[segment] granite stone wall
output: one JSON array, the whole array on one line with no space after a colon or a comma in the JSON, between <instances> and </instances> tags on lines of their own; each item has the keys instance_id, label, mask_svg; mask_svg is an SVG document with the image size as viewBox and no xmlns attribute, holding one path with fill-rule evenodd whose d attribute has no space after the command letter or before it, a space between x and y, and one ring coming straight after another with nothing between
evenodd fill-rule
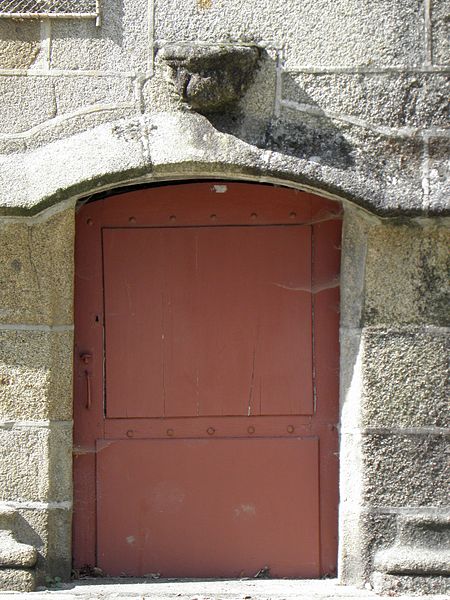
<instances>
[{"instance_id":1,"label":"granite stone wall","mask_svg":"<svg viewBox=\"0 0 450 600\"><path fill-rule=\"evenodd\" d=\"M341 287L341 427L340 576L344 582L370 583L382 591L411 590L421 592L445 589L450 561L444 551L450 513L445 493L445 446L449 430L446 414L448 295L449 132L448 127L449 64L448 3L442 0L260 0L245 3L235 0L103 0L100 27L92 20L0 19L0 587L27 589L50 578L70 576L73 283L73 217L76 201L123 186L206 177L269 182L311 191L343 202L345 217ZM253 65L243 61L251 47L259 58Z\"/></svg>"}]
</instances>

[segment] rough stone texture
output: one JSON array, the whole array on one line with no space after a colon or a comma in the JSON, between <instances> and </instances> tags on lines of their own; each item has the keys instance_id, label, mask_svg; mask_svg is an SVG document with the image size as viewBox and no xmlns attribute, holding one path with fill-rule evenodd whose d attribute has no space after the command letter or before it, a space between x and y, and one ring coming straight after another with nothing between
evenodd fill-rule
<instances>
[{"instance_id":1,"label":"rough stone texture","mask_svg":"<svg viewBox=\"0 0 450 600\"><path fill-rule=\"evenodd\" d=\"M431 0L431 30L425 17L428 3L417 0L256 0L247 4L236 0L154 0L113 0L102 4L103 24L96 28L93 21L18 22L0 20L0 214L33 215L51 205L127 185L185 178L221 177L286 184L345 201L345 218L342 263L341 356L341 445L340 570L343 580L367 584L373 569L373 557L396 544L404 513L435 511L446 503L444 448L446 364L444 340L448 286L445 222L433 217L449 213L447 108L448 82L443 63L449 59L447 2ZM21 506L16 539L38 549L38 578L70 575L70 564L72 307L73 211L57 214L50 211L30 220L0 219L0 416L0 496ZM216 46L257 45L264 49L254 78L233 106L205 118L182 103L175 93L162 49L192 42L207 55ZM440 589L439 577L392 576L385 573L379 588L389 593L400 589L422 591ZM24 590L29 572L15 571ZM209 66L204 56L194 72L201 74ZM51 502L47 511L32 502Z\"/></svg>"},{"instance_id":2,"label":"rough stone texture","mask_svg":"<svg viewBox=\"0 0 450 600\"><path fill-rule=\"evenodd\" d=\"M17 514L15 510L7 506L0 505L0 530L6 530L10 531L14 530L16 524Z\"/></svg>"},{"instance_id":3,"label":"rough stone texture","mask_svg":"<svg viewBox=\"0 0 450 600\"><path fill-rule=\"evenodd\" d=\"M52 42L51 67L55 69L106 71L146 71L152 55L152 50L149 46L149 25L151 28L151 18L149 14L149 4L147 0L121 0L117 2L106 2L102 4L102 26L97 28L94 21L82 21L58 20L52 24Z\"/></svg>"},{"instance_id":4,"label":"rough stone texture","mask_svg":"<svg viewBox=\"0 0 450 600\"><path fill-rule=\"evenodd\" d=\"M38 21L28 22L5 19L0 19L0 69L25 69L30 67L36 59L39 52L40 44L40 26Z\"/></svg>"},{"instance_id":5,"label":"rough stone texture","mask_svg":"<svg viewBox=\"0 0 450 600\"><path fill-rule=\"evenodd\" d=\"M21 152L37 150L48 144L64 139L91 128L93 129L101 124L116 121L120 119L133 117L136 112L135 106L131 107L131 103L125 102L107 106L103 104L88 106L83 109L61 115L22 133L19 138L16 133L0 135L0 153L5 156L15 154L15 158L21 160ZM74 158L69 151L68 159L66 163L67 169L73 162ZM28 175L32 177L32 172Z\"/></svg>"},{"instance_id":6,"label":"rough stone texture","mask_svg":"<svg viewBox=\"0 0 450 600\"><path fill-rule=\"evenodd\" d=\"M364 457L363 486L363 498L366 503L378 506L391 507L447 506L448 502L448 480L450 475L448 461L448 438L443 435L424 434L420 435L396 434L365 434L362 439L361 451Z\"/></svg>"},{"instance_id":7,"label":"rough stone texture","mask_svg":"<svg viewBox=\"0 0 450 600\"><path fill-rule=\"evenodd\" d=\"M438 594L440 598L447 599L450 592L450 581L449 577L437 576L427 576L393 575L377 572L375 572L372 579L374 590L379 594L386 596L400 596L403 598L410 594L414 596L426 596L434 598Z\"/></svg>"},{"instance_id":8,"label":"rough stone texture","mask_svg":"<svg viewBox=\"0 0 450 600\"><path fill-rule=\"evenodd\" d=\"M4 531L0 531L0 568L8 567L12 567L16 568L21 567L32 567L36 564L37 556L37 552L35 548L31 546L17 542L14 538L12 532L2 530Z\"/></svg>"},{"instance_id":9,"label":"rough stone texture","mask_svg":"<svg viewBox=\"0 0 450 600\"><path fill-rule=\"evenodd\" d=\"M145 79L142 85L142 98L143 108L146 113L167 111L174 112L183 108L183 104L181 98L176 92L175 88L172 81L172 72L169 66L163 61L159 59L159 52L156 57L156 67L154 75Z\"/></svg>"},{"instance_id":10,"label":"rough stone texture","mask_svg":"<svg viewBox=\"0 0 450 600\"><path fill-rule=\"evenodd\" d=\"M17 508L18 515L15 530L17 539L24 543L34 546L38 552L38 558L36 568L36 577L37 585L45 585L47 578L53 579L57 577L67 581L70 577L72 560L71 555L71 530L72 512L68 507L55 507L50 509L30 508Z\"/></svg>"},{"instance_id":11,"label":"rough stone texture","mask_svg":"<svg viewBox=\"0 0 450 600\"><path fill-rule=\"evenodd\" d=\"M450 550L442 549L419 548L405 545L406 546L393 546L392 548L378 552L375 557L375 561L374 565L376 569L390 574L423 575L450 575Z\"/></svg>"},{"instance_id":12,"label":"rough stone texture","mask_svg":"<svg viewBox=\"0 0 450 600\"><path fill-rule=\"evenodd\" d=\"M82 580L50 586L47 590L41 588L31 597L35 600L127 600L134 598L141 600L175 600L212 599L241 600L248 598L255 600L322 600L331 600L337 598L344 600L370 600L380 598L372 590L369 584L367 588L359 589L353 586L342 586L335 579L321 580L278 580L274 579L224 580L160 580L122 578L118 579L106 578ZM20 594L5 594L3 596L16 600ZM448 600L443 596L434 596L429 600ZM412 595L403 596L402 600L412 600Z\"/></svg>"},{"instance_id":13,"label":"rough stone texture","mask_svg":"<svg viewBox=\"0 0 450 600\"><path fill-rule=\"evenodd\" d=\"M450 325L450 317L448 309L450 298L450 258L448 252L450 241L450 230L444 226L424 227L413 223L409 225L382 225L372 228L369 234L366 263L367 274L365 284L365 293L363 322L369 325L423 323L444 326Z\"/></svg>"},{"instance_id":14,"label":"rough stone texture","mask_svg":"<svg viewBox=\"0 0 450 600\"><path fill-rule=\"evenodd\" d=\"M71 331L60 332L11 330L0 330L0 421L31 420L67 420L72 418L72 359L73 335Z\"/></svg>"},{"instance_id":15,"label":"rough stone texture","mask_svg":"<svg viewBox=\"0 0 450 600\"><path fill-rule=\"evenodd\" d=\"M30 129L56 116L57 110L52 79L35 76L0 76L0 96L2 100L0 107L0 133L9 133L13 131L19 133Z\"/></svg>"},{"instance_id":16,"label":"rough stone texture","mask_svg":"<svg viewBox=\"0 0 450 600\"><path fill-rule=\"evenodd\" d=\"M395 557L398 546L420 546L421 551L409 551L410 559L417 558L416 568L433 566L427 551L444 542L434 537L433 529L448 505L447 483L448 467L446 452L448 441L442 434L448 426L448 365L447 332L444 327L446 316L443 299L447 285L447 234L444 222L419 220L407 222L381 221L358 209L345 209L343 236L341 284L341 358L340 543L339 571L342 581L363 585L372 577L374 556L383 556L383 552ZM403 590L410 593L436 593L445 591L445 581L439 576L394 575L377 573L372 579L379 591L389 594Z\"/></svg>"},{"instance_id":17,"label":"rough stone texture","mask_svg":"<svg viewBox=\"0 0 450 600\"><path fill-rule=\"evenodd\" d=\"M320 189L335 196L347 198L381 215L422 214L424 207L422 168L423 145L420 139L388 137L357 126L319 117L299 116L294 124L284 111L284 119L274 121L269 129L260 126L265 141L259 140L256 147L253 133L243 136L240 126L221 132L203 116L186 113L162 113L97 127L89 131L50 143L34 151L0 157L0 201L4 211L18 213L38 209L75 194L86 195L106 186L115 187L120 181L138 183L144 175L149 180L157 180L163 170L165 178L174 179L182 172L185 177L230 176L245 178L248 173L246 155L254 155L250 172L273 182L285 181L309 189ZM153 130L155 120L160 130L177 145L154 146L154 140L160 139ZM433 206L427 204L427 210L438 212L447 209L440 197L433 197ZM140 134L117 137L116 130L140 130ZM9 192L12 184L15 190L14 198ZM71 156L68 170L67 156Z\"/></svg>"},{"instance_id":18,"label":"rough stone texture","mask_svg":"<svg viewBox=\"0 0 450 600\"><path fill-rule=\"evenodd\" d=\"M432 35L432 53L433 63L438 64L446 64L450 63L450 20L448 7L445 1L439 0L431 0L431 13Z\"/></svg>"},{"instance_id":19,"label":"rough stone texture","mask_svg":"<svg viewBox=\"0 0 450 600\"><path fill-rule=\"evenodd\" d=\"M434 221L416 220L407 222L397 221L379 221L357 210L348 208L345 213L343 241L342 266L343 277L347 277L342 287L342 302L341 327L360 327L364 325L411 325L418 324L448 326L449 318L447 309L450 293L448 275L450 268L448 253L450 234L446 222L438 219Z\"/></svg>"},{"instance_id":20,"label":"rough stone texture","mask_svg":"<svg viewBox=\"0 0 450 600\"><path fill-rule=\"evenodd\" d=\"M99 111L102 105L119 106L135 106L135 83L132 77L116 76L117 77L109 76L94 77L80 76L60 76L62 77L53 78L57 108L57 115L63 115L71 112L89 109Z\"/></svg>"},{"instance_id":21,"label":"rough stone texture","mask_svg":"<svg viewBox=\"0 0 450 600\"><path fill-rule=\"evenodd\" d=\"M448 207L450 195L450 138L444 138L432 137L429 141L429 161L428 165L429 177L429 200L430 206L441 207L444 211Z\"/></svg>"},{"instance_id":22,"label":"rough stone texture","mask_svg":"<svg viewBox=\"0 0 450 600\"><path fill-rule=\"evenodd\" d=\"M3 140L14 138L13 133L27 134L25 139L35 136L43 129L39 126L46 122L46 127L55 127L63 120L74 119L74 113L109 112L115 108L136 108L135 91L135 84L131 77L97 77L33 75L22 75L0 76L0 94L2 101L0 108L0 133L4 133Z\"/></svg>"},{"instance_id":23,"label":"rough stone texture","mask_svg":"<svg viewBox=\"0 0 450 600\"><path fill-rule=\"evenodd\" d=\"M72 307L73 303L73 251L74 229L74 212L72 207L45 220L31 221L16 221L0 220L0 243L2 250L0 256L0 322L4 323L64 325L73 323Z\"/></svg>"},{"instance_id":24,"label":"rough stone texture","mask_svg":"<svg viewBox=\"0 0 450 600\"><path fill-rule=\"evenodd\" d=\"M226 134L218 134L206 118L196 114L162 113L101 126L66 140L57 141L37 151L19 156L10 156L3 158L3 164L15 168L3 181L0 173L0 195L4 197L3 212L11 213L36 211L56 202L63 196L84 196L93 190L98 191L127 184L132 180L145 181L145 176L157 179L190 178L193 174L236 177L260 177L267 163L267 157L265 153ZM69 144L72 160L67 170L66 154ZM15 185L15 195L13 199L6 191ZM17 169L19 164L21 173L26 173L27 177L19 177Z\"/></svg>"},{"instance_id":25,"label":"rough stone texture","mask_svg":"<svg viewBox=\"0 0 450 600\"><path fill-rule=\"evenodd\" d=\"M415 138L403 138L395 134L385 135L357 125L325 116L311 114L290 108L283 108L280 119L274 121L268 133L268 147L276 153L271 159L271 168L277 174L292 172L300 180L314 187L319 178L322 182L322 188L328 192L354 200L364 207L380 214L399 214L406 211L411 214L421 214L423 202L421 164L423 151L422 142Z\"/></svg>"},{"instance_id":26,"label":"rough stone texture","mask_svg":"<svg viewBox=\"0 0 450 600\"><path fill-rule=\"evenodd\" d=\"M61 20L49 23L0 23L6 43L20 44L32 37L39 53L26 77L2 73L4 134L0 136L0 177L9 188L0 190L0 206L33 209L74 193L92 193L98 187L137 182L143 175L156 181L159 175L150 168L159 160L132 160L134 145L120 148L113 141L95 148L95 141L105 139L100 124L120 118L129 118L129 128L142 112L177 111L180 144L191 127L196 136L210 139L210 147L204 144L206 156L221 146L228 154L225 165L199 161L195 146L187 145L184 164L172 163L172 169L164 167L165 178L237 175L243 177L249 174L241 154L242 142L252 146L255 159L252 175L314 188L355 202L380 214L428 214L448 212L442 169L444 153L423 141L433 136L441 140L446 121L445 72L421 72L426 57L424 7L418 0L380 1L375 4L369 0L305 0L260 0L250 3L219 0L178 4L178 0L150 3L145 0L122 0L102 6L102 27L96 27L94 21ZM161 48L193 44L207 52L221 45L237 51L242 44L260 44L266 54L260 75L226 122L200 123L191 119L170 94L168 78L155 54ZM432 4L433 48L437 54L444 36L440 29L445 20L442 5ZM5 55L17 61L16 68L29 67L18 46L17 52L7 51ZM53 145L67 137L67 143L58 147L57 156L64 156L64 167L52 153ZM23 200L23 185L32 189L36 202ZM152 143L143 126L141 134L142 151ZM8 192L12 183L17 188L14 200ZM77 157L82 156L86 167L80 171ZM44 157L55 169L40 166ZM92 134L77 138L76 134L84 130ZM234 145L222 135L234 137ZM59 174L48 177L49 169ZM306 104L306 110L292 110Z\"/></svg>"},{"instance_id":27,"label":"rough stone texture","mask_svg":"<svg viewBox=\"0 0 450 600\"><path fill-rule=\"evenodd\" d=\"M372 218L368 219L363 212L352 207L346 207L344 214L342 238L341 265L341 307L340 322L341 328L361 328L366 273L365 266L366 262L368 233L371 225L379 223ZM352 374L350 371L350 379Z\"/></svg>"},{"instance_id":28,"label":"rough stone texture","mask_svg":"<svg viewBox=\"0 0 450 600\"><path fill-rule=\"evenodd\" d=\"M393 4L388 0L381 0L375 4L369 0L337 0L331 3L326 0L306 0L299 5L298 0L264 0L243 4L240 0L220 1L212 2L210 9L204 10L195 2L181 4L176 0L155 0L155 36L157 40L173 41L203 41L269 42L279 47L286 45L287 49L286 63L289 68L301 66L331 66L416 65L424 45L422 32L423 24L423 6L414 0L407 0ZM168 19L167 14L177 14L177 19Z\"/></svg>"},{"instance_id":29,"label":"rough stone texture","mask_svg":"<svg viewBox=\"0 0 450 600\"><path fill-rule=\"evenodd\" d=\"M389 547L394 543L396 531L396 514L379 514L370 511L370 507L363 507L348 506L345 502L340 508L341 515L340 540L340 554L339 559L340 565L339 577L342 582L353 581L355 585L363 587L368 582L373 571L373 555L379 547Z\"/></svg>"},{"instance_id":30,"label":"rough stone texture","mask_svg":"<svg viewBox=\"0 0 450 600\"><path fill-rule=\"evenodd\" d=\"M362 401L363 425L367 427L407 427L450 427L450 417L448 413L448 336L445 332L433 329L425 330L415 328L408 330L369 330L364 337L364 389Z\"/></svg>"},{"instance_id":31,"label":"rough stone texture","mask_svg":"<svg viewBox=\"0 0 450 600\"><path fill-rule=\"evenodd\" d=\"M397 517L397 535L396 539L398 543L413 546L423 546L431 548L440 548L447 551L450 547L450 513L446 516L441 516L438 514L428 514L423 515L419 514L404 515ZM448 561L447 568L450 568L450 561Z\"/></svg>"},{"instance_id":32,"label":"rough stone texture","mask_svg":"<svg viewBox=\"0 0 450 600\"><path fill-rule=\"evenodd\" d=\"M31 592L35 590L35 576L34 571L27 569L0 568L0 589L3 590L23 592Z\"/></svg>"},{"instance_id":33,"label":"rough stone texture","mask_svg":"<svg viewBox=\"0 0 450 600\"><path fill-rule=\"evenodd\" d=\"M449 74L399 73L300 73L284 71L282 82L282 99L305 105L311 109L332 113L344 119L347 117L360 119L369 124L391 127L446 127L448 123L448 98L450 91Z\"/></svg>"},{"instance_id":34,"label":"rough stone texture","mask_svg":"<svg viewBox=\"0 0 450 600\"><path fill-rule=\"evenodd\" d=\"M56 424L50 428L28 427L13 426L0 428L0 501L70 501L72 493L71 452L71 427L63 424Z\"/></svg>"},{"instance_id":35,"label":"rough stone texture","mask_svg":"<svg viewBox=\"0 0 450 600\"><path fill-rule=\"evenodd\" d=\"M160 58L170 66L176 91L181 98L193 109L201 113L222 112L237 102L242 96L252 81L262 50L254 46L223 46L195 47L187 45L167 46L160 51Z\"/></svg>"},{"instance_id":36,"label":"rough stone texture","mask_svg":"<svg viewBox=\"0 0 450 600\"><path fill-rule=\"evenodd\" d=\"M450 516L441 516L433 511L427 515L415 514L397 516L397 534L393 545L384 548L375 553L374 564L375 572L372 579L377 590L388 594L410 591L417 593L445 592L449 589L450 561Z\"/></svg>"}]
</instances>

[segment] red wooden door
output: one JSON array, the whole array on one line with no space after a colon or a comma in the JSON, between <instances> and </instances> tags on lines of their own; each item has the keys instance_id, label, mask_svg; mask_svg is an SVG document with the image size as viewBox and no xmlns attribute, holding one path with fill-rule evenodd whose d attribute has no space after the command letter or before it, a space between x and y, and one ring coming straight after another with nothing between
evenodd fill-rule
<instances>
[{"instance_id":1,"label":"red wooden door","mask_svg":"<svg viewBox=\"0 0 450 600\"><path fill-rule=\"evenodd\" d=\"M86 205L78 212L76 245L75 456L74 565L96 564L109 574L209 577L252 575L267 566L272 576L317 577L336 570L337 490L338 338L340 211L338 204L296 191L253 184L204 182L163 186L127 193Z\"/></svg>"}]
</instances>

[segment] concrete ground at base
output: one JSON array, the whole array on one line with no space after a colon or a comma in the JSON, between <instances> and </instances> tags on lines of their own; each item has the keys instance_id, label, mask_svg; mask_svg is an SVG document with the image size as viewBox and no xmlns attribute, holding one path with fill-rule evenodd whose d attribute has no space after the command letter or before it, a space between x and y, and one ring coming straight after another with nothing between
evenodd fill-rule
<instances>
[{"instance_id":1,"label":"concrete ground at base","mask_svg":"<svg viewBox=\"0 0 450 600\"><path fill-rule=\"evenodd\" d=\"M330 600L336 598L343 600L351 600L355 599L366 600L385 597L376 594L370 590L341 585L335 580L254 580L250 579L236 580L157 580L153 581L121 578L96 580L90 579L63 584L56 588L27 593L0 592L0 598L29 598L33 600L122 600L135 597L141 600L273 600ZM448 596L440 595L425 596L429 600L445 600ZM418 596L404 595L398 597L404 600L412 600Z\"/></svg>"}]
</instances>

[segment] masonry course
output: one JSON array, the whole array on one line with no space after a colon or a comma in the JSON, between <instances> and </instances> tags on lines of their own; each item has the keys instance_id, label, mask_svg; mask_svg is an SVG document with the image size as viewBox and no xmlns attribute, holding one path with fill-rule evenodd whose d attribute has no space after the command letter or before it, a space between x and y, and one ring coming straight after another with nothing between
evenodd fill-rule
<instances>
[{"instance_id":1,"label":"masonry course","mask_svg":"<svg viewBox=\"0 0 450 600\"><path fill-rule=\"evenodd\" d=\"M15 541L37 549L36 568L0 569L0 586L28 590L58 576L67 579L71 570L73 302L74 213L77 201L130 186L183 179L217 178L285 185L342 201L344 215L341 280L341 419L340 580L386 593L444 593L449 583L440 573L414 574L414 560L401 550L403 573L391 573L389 558L396 547L431 548L431 534L448 516L445 451L449 430L446 416L448 297L449 136L447 118L449 44L446 2L436 0L318 1L277 0L192 2L132 0L102 2L102 25L97 28L94 21L0 21L0 439L1 511L14 510L18 517L9 530ZM208 67L219 82L217 67L201 62L215 48L228 57L243 47L254 48L260 59L234 102L212 115L186 103L164 58L177 44L185 47L201 73ZM334 597L348 592L338 587L282 589L275 583L258 582L261 597ZM152 584L148 594L207 594L209 589ZM81 584L74 590L42 592L44 597L84 597ZM104 588L85 593L124 594L124 587ZM371 591L350 590L347 597L375 597ZM219 587L213 589L240 598L241 589ZM435 565L444 557L436 550Z\"/></svg>"}]
</instances>

